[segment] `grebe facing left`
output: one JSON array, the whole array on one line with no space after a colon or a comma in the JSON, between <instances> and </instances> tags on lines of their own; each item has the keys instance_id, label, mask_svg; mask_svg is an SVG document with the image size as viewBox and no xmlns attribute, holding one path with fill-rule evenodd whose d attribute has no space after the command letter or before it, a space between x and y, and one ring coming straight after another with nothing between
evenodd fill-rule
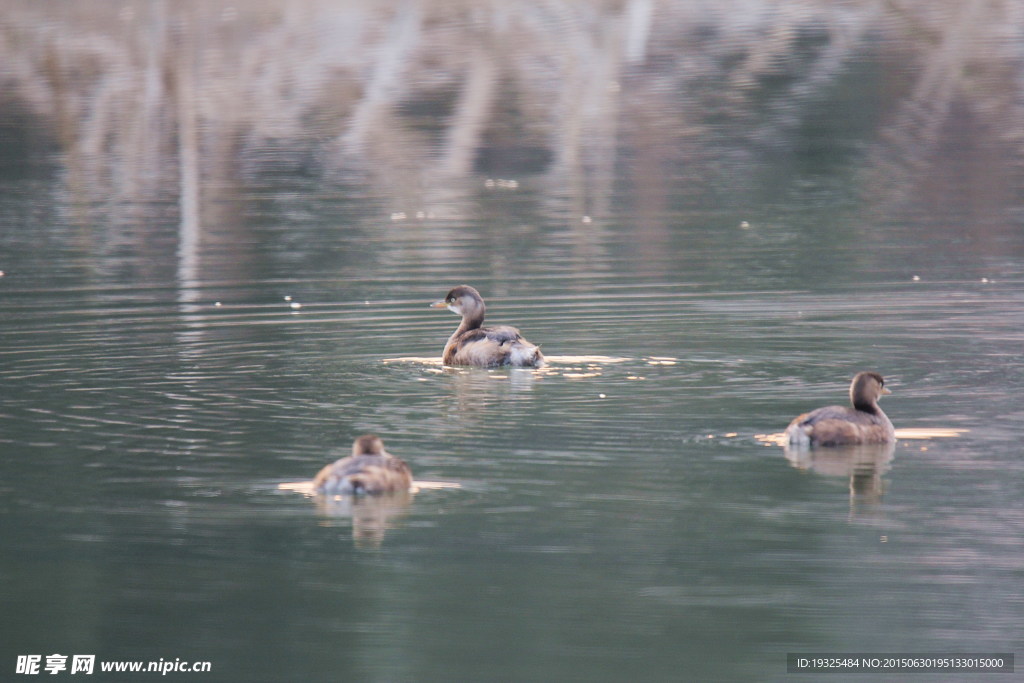
<instances>
[{"instance_id":1,"label":"grebe facing left","mask_svg":"<svg viewBox=\"0 0 1024 683\"><path fill-rule=\"evenodd\" d=\"M887 444L895 441L895 431L891 422L877 403L882 395L892 393L884 385L884 378L876 372L860 372L852 380L849 391L852 407L840 406L828 406L800 415L791 422L785 433L790 443L795 445L828 446L863 444Z\"/></svg>"},{"instance_id":2,"label":"grebe facing left","mask_svg":"<svg viewBox=\"0 0 1024 683\"><path fill-rule=\"evenodd\" d=\"M463 317L461 323L448 340L444 348L442 360L444 364L484 367L506 366L538 368L544 366L544 358L539 347L525 340L515 327L504 326L482 327L486 308L482 298L477 290L467 285L460 285L450 290L444 299L433 304L433 308L446 308Z\"/></svg>"},{"instance_id":3,"label":"grebe facing left","mask_svg":"<svg viewBox=\"0 0 1024 683\"><path fill-rule=\"evenodd\" d=\"M372 434L366 434L356 439L353 445L352 454L322 468L314 478L313 485L316 492L329 495L344 494L369 494L373 495L408 491L412 485L412 477L410 469L404 461L387 453L380 438Z\"/></svg>"}]
</instances>

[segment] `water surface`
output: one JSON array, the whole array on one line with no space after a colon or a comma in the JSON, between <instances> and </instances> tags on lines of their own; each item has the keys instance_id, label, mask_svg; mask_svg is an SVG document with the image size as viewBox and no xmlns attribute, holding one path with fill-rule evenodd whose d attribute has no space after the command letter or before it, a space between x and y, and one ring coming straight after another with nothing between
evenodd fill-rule
<instances>
[{"instance_id":1,"label":"water surface","mask_svg":"<svg viewBox=\"0 0 1024 683\"><path fill-rule=\"evenodd\" d=\"M248 6L93 5L90 12L6 1L0 32L5 93L0 110L0 481L2 670L22 654L96 654L98 660L210 660L209 680L786 680L786 652L1024 652L1024 468L1018 451L1024 422L1024 231L1018 11L996 4L960 17L959 3L909 3L907 11L796 2L675 7L637 1L613 8L531 3L466 11L446 3ZM801 411L844 401L850 376L877 369L895 392L881 404L902 434L894 449L791 453L767 439ZM488 301L488 321L515 325L552 360L544 370L442 368L438 357L458 318L427 306L460 282L475 285ZM372 430L430 486L391 502L320 500L278 485L305 480Z\"/></svg>"}]
</instances>

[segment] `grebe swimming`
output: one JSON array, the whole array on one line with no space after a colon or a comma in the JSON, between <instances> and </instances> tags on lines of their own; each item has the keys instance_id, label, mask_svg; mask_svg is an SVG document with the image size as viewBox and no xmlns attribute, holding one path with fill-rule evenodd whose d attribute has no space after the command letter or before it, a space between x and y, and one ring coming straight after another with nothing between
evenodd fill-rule
<instances>
[{"instance_id":1,"label":"grebe swimming","mask_svg":"<svg viewBox=\"0 0 1024 683\"><path fill-rule=\"evenodd\" d=\"M408 491L412 485L411 470L404 461L387 453L380 438L372 434L366 434L356 439L352 448L352 455L338 460L322 468L315 477L313 483L314 489L319 493L330 495L341 494L378 494Z\"/></svg>"},{"instance_id":2,"label":"grebe swimming","mask_svg":"<svg viewBox=\"0 0 1024 683\"><path fill-rule=\"evenodd\" d=\"M482 367L510 366L538 368L544 366L544 357L539 348L522 337L516 328L506 325L486 327L482 326L486 309L484 302L478 291L469 285L460 285L450 290L444 299L433 304L433 308L446 308L463 317L461 323L448 340L443 351L442 362L447 365L464 365Z\"/></svg>"},{"instance_id":3,"label":"grebe swimming","mask_svg":"<svg viewBox=\"0 0 1024 683\"><path fill-rule=\"evenodd\" d=\"M828 446L852 444L884 444L895 442L895 432L892 423L878 405L879 397L892 392L884 386L884 378L876 372L860 372L852 380L849 391L852 407L842 406L827 406L798 416L790 424L785 432L791 444Z\"/></svg>"}]
</instances>

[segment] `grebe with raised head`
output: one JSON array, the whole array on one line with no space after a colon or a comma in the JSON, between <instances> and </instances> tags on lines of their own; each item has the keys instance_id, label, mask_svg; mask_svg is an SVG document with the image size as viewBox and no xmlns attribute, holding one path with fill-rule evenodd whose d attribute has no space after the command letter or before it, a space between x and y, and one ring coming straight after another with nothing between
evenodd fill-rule
<instances>
[{"instance_id":1,"label":"grebe with raised head","mask_svg":"<svg viewBox=\"0 0 1024 683\"><path fill-rule=\"evenodd\" d=\"M460 285L450 290L443 300L433 303L433 308L445 308L463 317L461 323L448 340L443 351L442 362L446 365L464 365L482 367L492 367L505 366L538 368L544 366L544 357L539 348L522 337L516 328L504 325L486 327L482 326L486 309L483 299L477 290L467 285Z\"/></svg>"},{"instance_id":2,"label":"grebe with raised head","mask_svg":"<svg viewBox=\"0 0 1024 683\"><path fill-rule=\"evenodd\" d=\"M854 444L884 444L895 442L895 431L892 423L878 405L878 400L884 395L892 392L884 386L884 378L876 372L860 372L852 380L849 391L852 407L842 406L827 406L798 416L790 423L785 433L791 445L832 446Z\"/></svg>"}]
</instances>

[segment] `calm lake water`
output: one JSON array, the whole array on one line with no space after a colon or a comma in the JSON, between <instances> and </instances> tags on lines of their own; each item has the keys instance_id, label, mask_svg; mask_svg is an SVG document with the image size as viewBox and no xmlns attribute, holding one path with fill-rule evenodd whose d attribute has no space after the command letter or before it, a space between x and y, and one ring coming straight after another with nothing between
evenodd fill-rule
<instances>
[{"instance_id":1,"label":"calm lake water","mask_svg":"<svg viewBox=\"0 0 1024 683\"><path fill-rule=\"evenodd\" d=\"M787 652L1024 653L1024 120L1020 10L1006 2L962 12L961 3L900 3L900 10L809 2L538 4L437 3L47 4L0 1L0 468L0 672L13 677L18 655L96 654L95 680L128 680L130 675L99 672L99 661L210 661L212 671L169 676L195 681L660 680L785 681ZM788 452L770 440L800 411L843 402L853 373L877 369L894 391L882 404L903 437L893 449ZM463 282L483 292L490 322L514 324L552 360L542 371L442 368L438 357L458 318L427 306ZM357 503L316 500L278 485L307 479L365 432L374 432L429 485L406 499ZM918 674L914 681L966 680L962 674Z\"/></svg>"}]
</instances>

